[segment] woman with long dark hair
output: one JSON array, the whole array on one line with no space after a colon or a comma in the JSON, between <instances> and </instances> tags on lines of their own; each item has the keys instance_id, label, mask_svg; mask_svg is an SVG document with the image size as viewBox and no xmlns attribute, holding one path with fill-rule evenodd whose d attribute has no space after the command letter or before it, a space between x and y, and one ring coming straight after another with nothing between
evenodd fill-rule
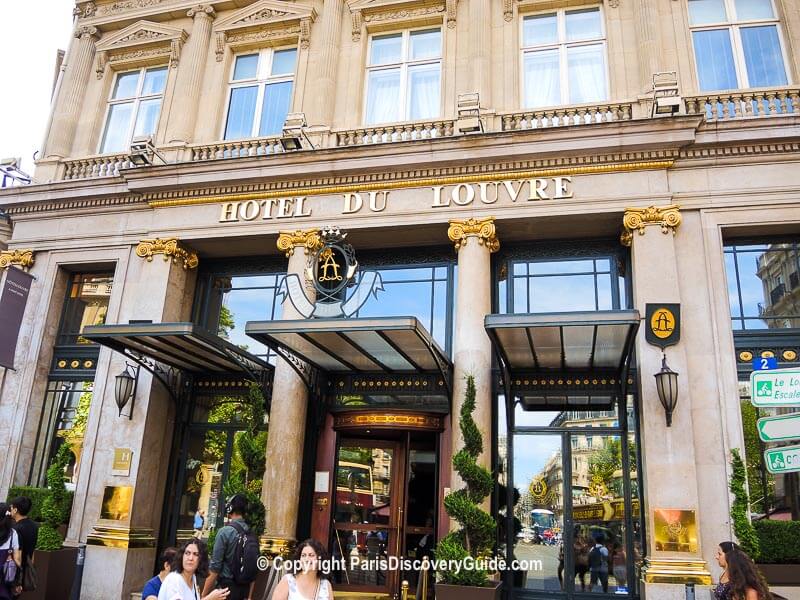
<instances>
[{"instance_id":1,"label":"woman with long dark hair","mask_svg":"<svg viewBox=\"0 0 800 600\"><path fill-rule=\"evenodd\" d=\"M229 593L227 588L214 590L201 598L197 585L197 577L205 577L208 573L209 558L205 543L197 538L192 538L181 545L174 557L169 573L164 579L158 595L158 600L225 600Z\"/></svg>"},{"instance_id":2,"label":"woman with long dark hair","mask_svg":"<svg viewBox=\"0 0 800 600\"><path fill-rule=\"evenodd\" d=\"M17 532L13 528L14 521L11 516L9 504L0 503L0 600L12 600L22 562L22 556Z\"/></svg>"},{"instance_id":3,"label":"woman with long dark hair","mask_svg":"<svg viewBox=\"0 0 800 600\"><path fill-rule=\"evenodd\" d=\"M714 591L714 600L772 600L772 596L763 577L750 557L734 542L727 541L719 544L716 557L718 563L723 569L719 584Z\"/></svg>"},{"instance_id":4,"label":"woman with long dark hair","mask_svg":"<svg viewBox=\"0 0 800 600\"><path fill-rule=\"evenodd\" d=\"M313 539L307 539L296 547L293 558L294 573L287 573L281 580L275 590L272 600L333 600L333 593L331 585L322 569L326 555L325 551L321 543Z\"/></svg>"}]
</instances>

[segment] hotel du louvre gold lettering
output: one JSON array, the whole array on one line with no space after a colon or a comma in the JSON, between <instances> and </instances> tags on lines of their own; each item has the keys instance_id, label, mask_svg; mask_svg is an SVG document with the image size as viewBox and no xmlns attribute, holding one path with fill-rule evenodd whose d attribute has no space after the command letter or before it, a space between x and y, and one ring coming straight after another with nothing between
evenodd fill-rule
<instances>
[{"instance_id":1,"label":"hotel du louvre gold lettering","mask_svg":"<svg viewBox=\"0 0 800 600\"><path fill-rule=\"evenodd\" d=\"M571 176L557 176L545 178L536 178L429 186L430 208L461 207L477 205L511 204L521 202L564 199L573 197ZM298 218L312 216L313 209L307 205L308 196L291 197L222 202L219 222L225 223L230 222ZM341 195L342 201L341 214L346 215L367 212L379 213L391 209L390 190L346 192Z\"/></svg>"}]
</instances>

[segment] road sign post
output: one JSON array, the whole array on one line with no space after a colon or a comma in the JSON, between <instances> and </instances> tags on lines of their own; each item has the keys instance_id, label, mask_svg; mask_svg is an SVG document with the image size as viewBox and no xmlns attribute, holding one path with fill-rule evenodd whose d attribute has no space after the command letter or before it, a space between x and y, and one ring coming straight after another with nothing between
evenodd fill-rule
<instances>
[{"instance_id":1,"label":"road sign post","mask_svg":"<svg viewBox=\"0 0 800 600\"><path fill-rule=\"evenodd\" d=\"M790 473L800 471L800 445L796 445L767 449L764 454L765 461L768 471L773 474Z\"/></svg>"},{"instance_id":2,"label":"road sign post","mask_svg":"<svg viewBox=\"0 0 800 600\"><path fill-rule=\"evenodd\" d=\"M750 376L751 392L751 403L757 407L785 407L800 406L800 369L781 369L777 370L771 370L753 371Z\"/></svg>"}]
</instances>

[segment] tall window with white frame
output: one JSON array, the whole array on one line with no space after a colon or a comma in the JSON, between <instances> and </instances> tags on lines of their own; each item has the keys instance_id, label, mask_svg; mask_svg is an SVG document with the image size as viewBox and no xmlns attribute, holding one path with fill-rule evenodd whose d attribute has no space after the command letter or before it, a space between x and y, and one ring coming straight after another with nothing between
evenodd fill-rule
<instances>
[{"instance_id":1,"label":"tall window with white frame","mask_svg":"<svg viewBox=\"0 0 800 600\"><path fill-rule=\"evenodd\" d=\"M772 0L688 0L690 24L700 91L728 90L787 85L788 81L778 16Z\"/></svg>"},{"instance_id":2,"label":"tall window with white frame","mask_svg":"<svg viewBox=\"0 0 800 600\"><path fill-rule=\"evenodd\" d=\"M533 108L606 101L608 96L608 85L605 32L600 6L573 10L561 9L557 11L525 16L522 21L522 101L525 108Z\"/></svg>"},{"instance_id":3,"label":"tall window with white frame","mask_svg":"<svg viewBox=\"0 0 800 600\"><path fill-rule=\"evenodd\" d=\"M441 111L440 103L441 91L442 41L441 28L429 28L389 34L374 35L370 38L366 82L365 124L372 124L420 120L440 117Z\"/></svg>"},{"instance_id":4,"label":"tall window with white frame","mask_svg":"<svg viewBox=\"0 0 800 600\"><path fill-rule=\"evenodd\" d=\"M291 105L297 56L297 48L266 48L256 53L236 55L230 77L227 112L224 134L226 140L254 137L272 136L280 134Z\"/></svg>"},{"instance_id":5,"label":"tall window with white frame","mask_svg":"<svg viewBox=\"0 0 800 600\"><path fill-rule=\"evenodd\" d=\"M100 148L101 153L119 152L128 150L132 138L138 136L155 135L157 128L167 76L167 67L157 67L143 68L133 71L121 72L117 74L108 103L107 115Z\"/></svg>"}]
</instances>

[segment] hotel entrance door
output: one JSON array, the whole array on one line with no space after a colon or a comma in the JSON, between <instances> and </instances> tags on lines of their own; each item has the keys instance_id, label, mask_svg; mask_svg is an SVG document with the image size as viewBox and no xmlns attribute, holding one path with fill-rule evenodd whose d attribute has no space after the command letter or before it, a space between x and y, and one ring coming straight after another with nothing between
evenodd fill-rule
<instances>
[{"instance_id":1,"label":"hotel entrance door","mask_svg":"<svg viewBox=\"0 0 800 600\"><path fill-rule=\"evenodd\" d=\"M434 531L437 482L436 439L434 435L404 432L395 439L387 440L345 438L339 442L335 466L335 490L330 552L336 563L333 582L337 591L347 591L399 597L402 581L409 581L409 595L419 597L431 588L430 581L425 585L425 574L413 569L403 569L403 563L430 556L434 543Z\"/></svg>"}]
</instances>

